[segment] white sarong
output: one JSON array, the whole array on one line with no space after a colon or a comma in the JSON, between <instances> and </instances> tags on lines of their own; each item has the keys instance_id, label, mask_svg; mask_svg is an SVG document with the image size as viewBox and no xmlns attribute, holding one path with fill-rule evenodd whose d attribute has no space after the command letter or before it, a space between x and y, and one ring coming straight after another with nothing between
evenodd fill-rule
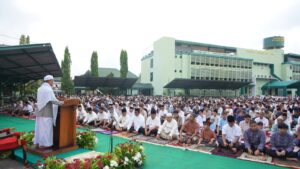
<instances>
[{"instance_id":1,"label":"white sarong","mask_svg":"<svg viewBox=\"0 0 300 169\"><path fill-rule=\"evenodd\" d=\"M49 147L53 145L53 118L45 117L36 117L35 134L34 144L39 144L39 146L42 146Z\"/></svg>"}]
</instances>

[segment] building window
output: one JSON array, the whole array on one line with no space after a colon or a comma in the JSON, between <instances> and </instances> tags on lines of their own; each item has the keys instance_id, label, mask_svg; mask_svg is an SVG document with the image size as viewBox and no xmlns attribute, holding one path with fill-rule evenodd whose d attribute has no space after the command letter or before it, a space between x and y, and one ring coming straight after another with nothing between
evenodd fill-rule
<instances>
[{"instance_id":1,"label":"building window","mask_svg":"<svg viewBox=\"0 0 300 169\"><path fill-rule=\"evenodd\" d=\"M150 80L152 83L153 79L153 72L151 72L150 75Z\"/></svg>"},{"instance_id":2,"label":"building window","mask_svg":"<svg viewBox=\"0 0 300 169\"><path fill-rule=\"evenodd\" d=\"M153 59L151 59L150 62L150 68L153 68Z\"/></svg>"},{"instance_id":3,"label":"building window","mask_svg":"<svg viewBox=\"0 0 300 169\"><path fill-rule=\"evenodd\" d=\"M180 73L182 73L182 70L179 70Z\"/></svg>"},{"instance_id":4,"label":"building window","mask_svg":"<svg viewBox=\"0 0 300 169\"><path fill-rule=\"evenodd\" d=\"M176 68L174 72L176 73L177 72Z\"/></svg>"}]
</instances>

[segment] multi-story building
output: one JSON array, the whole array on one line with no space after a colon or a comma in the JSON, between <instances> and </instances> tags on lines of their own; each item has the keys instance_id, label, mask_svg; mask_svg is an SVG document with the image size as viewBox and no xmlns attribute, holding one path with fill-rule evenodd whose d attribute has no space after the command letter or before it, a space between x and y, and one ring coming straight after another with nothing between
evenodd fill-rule
<instances>
[{"instance_id":1,"label":"multi-story building","mask_svg":"<svg viewBox=\"0 0 300 169\"><path fill-rule=\"evenodd\" d=\"M151 83L154 89L154 95L196 95L215 96L260 95L266 94L279 95L295 95L300 85L297 83L300 78L300 55L294 54L284 54L283 48L284 46L284 38L279 36L264 38L264 50L256 50L208 44L178 40L168 37L164 37L154 42L153 47L142 59L141 68L141 83Z\"/></svg>"}]
</instances>

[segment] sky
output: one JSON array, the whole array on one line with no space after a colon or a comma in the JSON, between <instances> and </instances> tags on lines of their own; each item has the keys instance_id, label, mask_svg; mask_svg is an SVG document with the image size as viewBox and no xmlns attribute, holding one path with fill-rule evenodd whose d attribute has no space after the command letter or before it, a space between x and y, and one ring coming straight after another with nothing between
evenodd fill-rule
<instances>
[{"instance_id":1,"label":"sky","mask_svg":"<svg viewBox=\"0 0 300 169\"><path fill-rule=\"evenodd\" d=\"M72 76L84 74L90 67L90 60L93 50L98 52L99 67L111 67L119 69L120 65L120 53L122 49L127 50L129 70L139 76L141 69L141 59L156 40L165 36L177 39L228 46L255 49L262 49L263 38L277 35L285 37L285 53L300 53L300 0L294 0L206 0L107 0L14 0L0 0L0 44L13 45L18 45L20 34L30 35L31 43L51 43L59 63L63 58L65 46L68 46L71 54L72 64L71 72Z\"/></svg>"}]
</instances>

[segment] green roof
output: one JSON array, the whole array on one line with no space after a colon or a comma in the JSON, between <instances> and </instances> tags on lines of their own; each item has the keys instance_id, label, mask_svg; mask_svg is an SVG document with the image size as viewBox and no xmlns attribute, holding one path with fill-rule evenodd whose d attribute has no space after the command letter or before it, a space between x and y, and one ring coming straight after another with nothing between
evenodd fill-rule
<instances>
[{"instance_id":1,"label":"green roof","mask_svg":"<svg viewBox=\"0 0 300 169\"><path fill-rule=\"evenodd\" d=\"M120 71L118 69L114 68L98 68L99 76L100 77L106 77L111 73L113 73L114 77L120 77ZM128 70L127 78L139 78L136 75L129 71ZM87 72L83 75L87 75L88 72Z\"/></svg>"},{"instance_id":2,"label":"green roof","mask_svg":"<svg viewBox=\"0 0 300 169\"><path fill-rule=\"evenodd\" d=\"M114 68L100 68L98 69L99 73L99 77L105 77L111 73L111 71L114 75L114 77L120 77L120 71L118 69ZM137 78L137 76L131 72L129 71L128 70L127 78Z\"/></svg>"},{"instance_id":3,"label":"green roof","mask_svg":"<svg viewBox=\"0 0 300 169\"><path fill-rule=\"evenodd\" d=\"M262 87L263 90L269 89L280 88L299 88L300 86L300 81L295 80L292 80L288 81L274 81L267 83L264 85Z\"/></svg>"}]
</instances>

